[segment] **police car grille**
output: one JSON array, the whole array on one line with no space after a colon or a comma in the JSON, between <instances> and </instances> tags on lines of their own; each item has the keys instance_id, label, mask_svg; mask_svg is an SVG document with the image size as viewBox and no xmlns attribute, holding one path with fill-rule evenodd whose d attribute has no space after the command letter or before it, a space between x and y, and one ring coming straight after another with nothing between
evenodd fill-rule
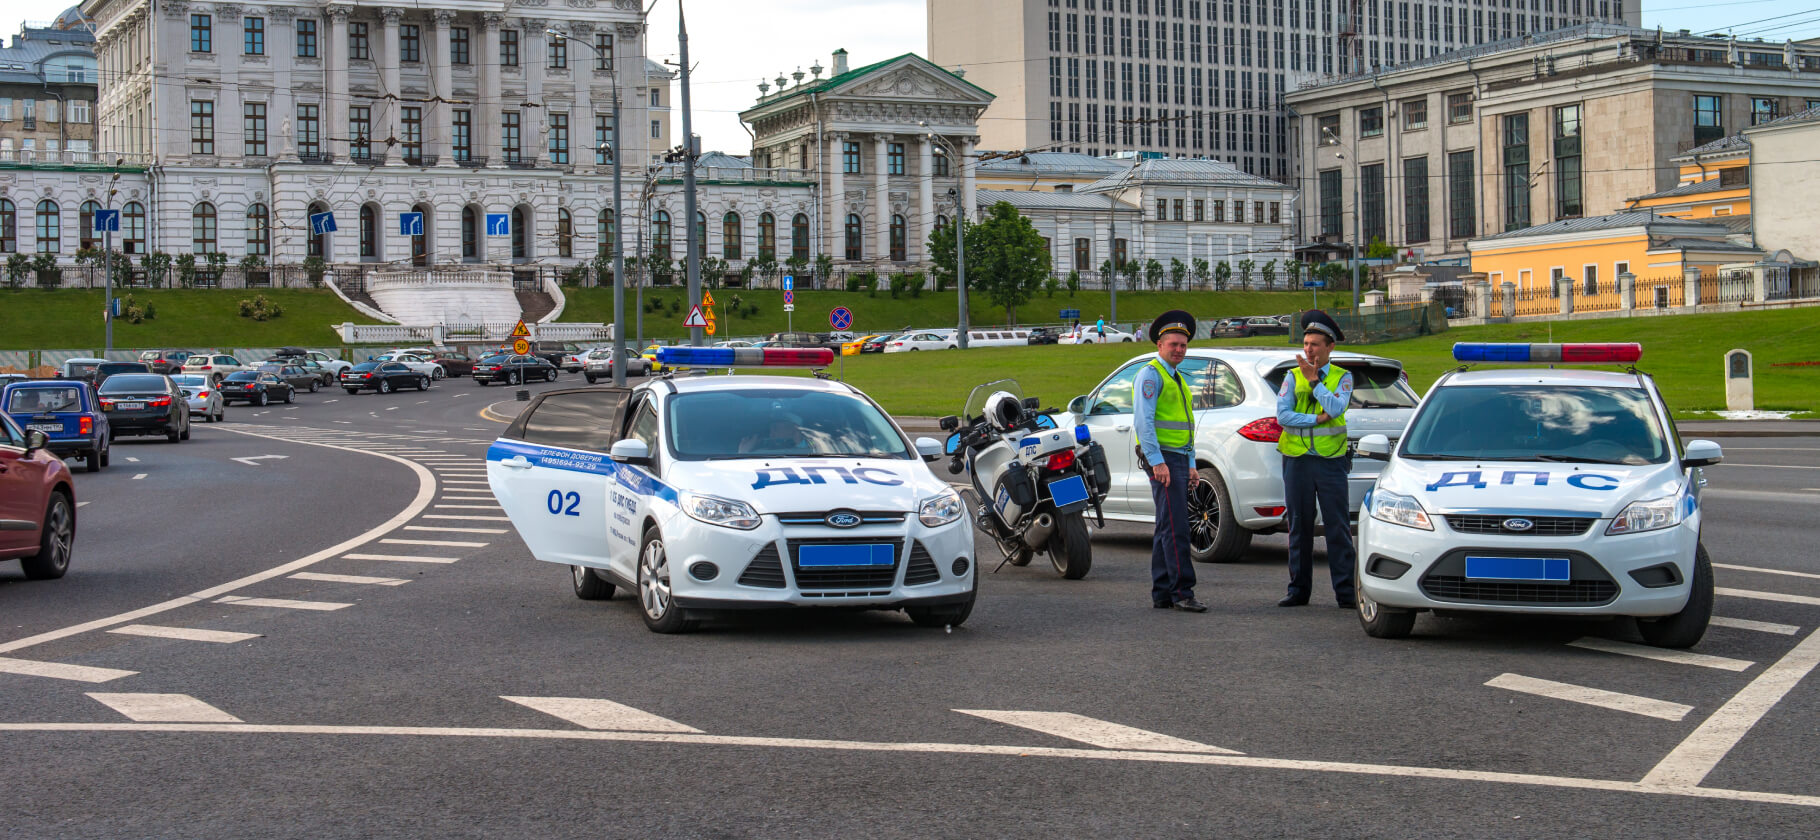
<instances>
[{"instance_id":1,"label":"police car grille","mask_svg":"<svg viewBox=\"0 0 1820 840\"><path fill-rule=\"evenodd\" d=\"M777 513L780 524L788 526L818 526L829 527L826 522L827 512ZM902 523L907 515L902 512L870 511L855 511L861 518L861 525L890 524Z\"/></svg>"},{"instance_id":2,"label":"police car grille","mask_svg":"<svg viewBox=\"0 0 1820 840\"><path fill-rule=\"evenodd\" d=\"M919 542L914 542L908 565L906 569L904 582L906 586L911 586L935 582L940 579L940 574L933 559L923 544Z\"/></svg>"},{"instance_id":3,"label":"police car grille","mask_svg":"<svg viewBox=\"0 0 1820 840\"><path fill-rule=\"evenodd\" d=\"M1563 584L1553 584L1479 581L1457 576L1429 574L1422 579L1421 588L1426 595L1437 600L1501 603L1576 605L1595 605L1610 602L1618 593L1618 586L1610 580L1576 580Z\"/></svg>"},{"instance_id":4,"label":"police car grille","mask_svg":"<svg viewBox=\"0 0 1820 840\"><path fill-rule=\"evenodd\" d=\"M794 575L798 589L850 589L890 587L896 582L899 563L895 558L901 556L902 539L854 538L842 540L812 540L791 542L789 547ZM889 566L866 566L838 567L816 566L805 568L797 563L800 548L805 545L838 545L842 544L892 545L894 562Z\"/></svg>"},{"instance_id":5,"label":"police car grille","mask_svg":"<svg viewBox=\"0 0 1820 840\"><path fill-rule=\"evenodd\" d=\"M779 553L774 545L768 545L751 560L737 581L741 585L765 588L785 588L786 583Z\"/></svg>"},{"instance_id":6,"label":"police car grille","mask_svg":"<svg viewBox=\"0 0 1820 840\"><path fill-rule=\"evenodd\" d=\"M1480 515L1446 515L1446 521L1450 528L1458 533L1507 535L1514 536L1575 536L1585 533L1595 520L1591 518L1540 516L1532 517ZM1512 518L1525 519L1533 524L1532 528L1520 531L1507 529L1503 523Z\"/></svg>"}]
</instances>

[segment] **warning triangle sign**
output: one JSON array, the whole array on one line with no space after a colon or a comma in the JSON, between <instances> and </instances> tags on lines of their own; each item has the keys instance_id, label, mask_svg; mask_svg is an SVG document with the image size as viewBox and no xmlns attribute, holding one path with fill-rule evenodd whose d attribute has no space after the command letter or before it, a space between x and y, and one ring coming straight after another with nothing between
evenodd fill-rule
<instances>
[{"instance_id":1,"label":"warning triangle sign","mask_svg":"<svg viewBox=\"0 0 1820 840\"><path fill-rule=\"evenodd\" d=\"M715 306L715 301L711 292L712 291L704 291L701 306L707 307L711 307Z\"/></svg>"},{"instance_id":2,"label":"warning triangle sign","mask_svg":"<svg viewBox=\"0 0 1820 840\"><path fill-rule=\"evenodd\" d=\"M513 330L509 335L513 338L528 338L531 334L522 318L517 321Z\"/></svg>"},{"instance_id":3,"label":"warning triangle sign","mask_svg":"<svg viewBox=\"0 0 1820 840\"><path fill-rule=\"evenodd\" d=\"M694 306L685 320L682 326L689 327L704 327L708 324L704 317L700 306Z\"/></svg>"}]
</instances>

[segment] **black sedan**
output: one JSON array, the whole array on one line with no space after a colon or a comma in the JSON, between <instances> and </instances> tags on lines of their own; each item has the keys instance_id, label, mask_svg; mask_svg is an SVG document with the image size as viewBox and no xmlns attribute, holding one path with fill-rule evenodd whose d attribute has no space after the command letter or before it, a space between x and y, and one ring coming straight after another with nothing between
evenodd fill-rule
<instances>
[{"instance_id":1,"label":"black sedan","mask_svg":"<svg viewBox=\"0 0 1820 840\"><path fill-rule=\"evenodd\" d=\"M482 385L498 382L515 385L532 381L556 381L560 370L546 359L537 356L521 355L495 355L483 359L474 366L472 377Z\"/></svg>"},{"instance_id":2,"label":"black sedan","mask_svg":"<svg viewBox=\"0 0 1820 840\"><path fill-rule=\"evenodd\" d=\"M149 374L157 372L148 364L138 361L130 361L116 362L111 361L100 364L95 368L93 382L97 385L104 383L106 379L115 375L136 373Z\"/></svg>"},{"instance_id":3,"label":"black sedan","mask_svg":"<svg viewBox=\"0 0 1820 840\"><path fill-rule=\"evenodd\" d=\"M317 392L323 381L321 376L301 364L286 363L282 364L269 363L261 366L258 372L272 374L284 381L297 391Z\"/></svg>"},{"instance_id":4,"label":"black sedan","mask_svg":"<svg viewBox=\"0 0 1820 840\"><path fill-rule=\"evenodd\" d=\"M190 438L190 418L188 403L181 390L171 378L163 375L125 373L112 376L98 388L101 409L108 417L111 436L164 434L173 443Z\"/></svg>"},{"instance_id":5,"label":"black sedan","mask_svg":"<svg viewBox=\"0 0 1820 840\"><path fill-rule=\"evenodd\" d=\"M297 390L294 385L274 373L262 371L242 371L229 374L218 386L224 405L239 400L258 407L274 402L291 403Z\"/></svg>"},{"instance_id":6,"label":"black sedan","mask_svg":"<svg viewBox=\"0 0 1820 840\"><path fill-rule=\"evenodd\" d=\"M151 372L166 375L176 375L181 371L184 361L191 355L191 351L172 349L164 350L147 350L140 353L138 360L150 366Z\"/></svg>"},{"instance_id":7,"label":"black sedan","mask_svg":"<svg viewBox=\"0 0 1820 840\"><path fill-rule=\"evenodd\" d=\"M861 354L883 353L889 341L893 339L895 334L881 334L868 339L861 347Z\"/></svg>"},{"instance_id":8,"label":"black sedan","mask_svg":"<svg viewBox=\"0 0 1820 840\"><path fill-rule=\"evenodd\" d=\"M1032 327L1028 332L1027 345L1051 345L1058 344L1061 333L1060 329L1045 327Z\"/></svg>"},{"instance_id":9,"label":"black sedan","mask_svg":"<svg viewBox=\"0 0 1820 840\"><path fill-rule=\"evenodd\" d=\"M341 374L340 384L348 394L356 394L365 389L371 389L382 394L408 387L426 391L431 385L431 376L411 369L400 362L383 362L366 362L356 365Z\"/></svg>"}]
</instances>

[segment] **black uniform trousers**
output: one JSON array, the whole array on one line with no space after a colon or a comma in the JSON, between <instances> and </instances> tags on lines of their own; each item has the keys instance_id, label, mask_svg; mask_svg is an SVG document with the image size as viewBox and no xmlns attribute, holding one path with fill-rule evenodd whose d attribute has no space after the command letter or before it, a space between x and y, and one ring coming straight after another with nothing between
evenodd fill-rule
<instances>
[{"instance_id":1,"label":"black uniform trousers","mask_svg":"<svg viewBox=\"0 0 1820 840\"><path fill-rule=\"evenodd\" d=\"M1288 526L1289 597L1306 602L1312 591L1312 555L1317 506L1325 529L1326 552L1331 582L1337 600L1350 603L1354 598L1355 548L1350 528L1348 505L1348 476L1351 464L1350 456L1330 458L1309 454L1300 456L1282 456Z\"/></svg>"},{"instance_id":2,"label":"black uniform trousers","mask_svg":"<svg viewBox=\"0 0 1820 840\"><path fill-rule=\"evenodd\" d=\"M1153 580L1152 597L1153 605L1166 606L1193 598L1196 575L1190 558L1187 495L1191 474L1190 455L1163 450L1164 463L1168 470L1170 483L1166 487L1147 469L1156 514L1151 563Z\"/></svg>"}]
</instances>

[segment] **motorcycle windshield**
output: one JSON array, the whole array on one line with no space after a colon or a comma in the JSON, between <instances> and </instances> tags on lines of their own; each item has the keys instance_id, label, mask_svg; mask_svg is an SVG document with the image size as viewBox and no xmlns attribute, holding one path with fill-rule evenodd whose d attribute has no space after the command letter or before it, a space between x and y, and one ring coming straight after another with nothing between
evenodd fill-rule
<instances>
[{"instance_id":1,"label":"motorcycle windshield","mask_svg":"<svg viewBox=\"0 0 1820 840\"><path fill-rule=\"evenodd\" d=\"M1014 379L1002 379L983 384L972 389L964 406L962 415L964 423L971 424L978 422L983 416L985 403L992 394L1003 391L1008 393L1021 402L1024 398L1019 383Z\"/></svg>"}]
</instances>

